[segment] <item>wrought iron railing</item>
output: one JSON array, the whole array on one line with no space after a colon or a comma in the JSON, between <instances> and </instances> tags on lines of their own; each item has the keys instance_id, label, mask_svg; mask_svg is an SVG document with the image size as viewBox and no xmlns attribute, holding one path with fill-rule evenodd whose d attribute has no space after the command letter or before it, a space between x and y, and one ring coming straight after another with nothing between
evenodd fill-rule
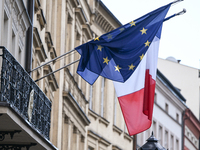
<instances>
[{"instance_id":1,"label":"wrought iron railing","mask_svg":"<svg viewBox=\"0 0 200 150\"><path fill-rule=\"evenodd\" d=\"M14 110L22 116L25 120L29 122L30 125L46 138L49 139L50 124L51 110L51 102L41 90L29 75L24 69L10 53L5 47L0 47L0 61L1 73L0 78L1 76L0 91L0 101L8 103ZM32 98L32 103L31 105L29 104L31 100ZM31 98L30 93L32 93L32 97Z\"/></svg>"}]
</instances>

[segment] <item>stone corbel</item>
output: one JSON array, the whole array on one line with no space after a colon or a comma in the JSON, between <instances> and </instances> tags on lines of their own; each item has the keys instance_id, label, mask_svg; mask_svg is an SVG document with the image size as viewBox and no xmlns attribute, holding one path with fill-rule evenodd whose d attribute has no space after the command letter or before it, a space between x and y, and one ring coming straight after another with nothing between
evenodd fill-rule
<instances>
[{"instance_id":1,"label":"stone corbel","mask_svg":"<svg viewBox=\"0 0 200 150\"><path fill-rule=\"evenodd\" d=\"M50 32L46 32L45 35L45 41L47 44L49 52L53 46L53 44Z\"/></svg>"},{"instance_id":2,"label":"stone corbel","mask_svg":"<svg viewBox=\"0 0 200 150\"><path fill-rule=\"evenodd\" d=\"M46 24L46 20L44 16L43 11L41 8L37 13L37 19L39 22L41 27L41 31L45 26Z\"/></svg>"},{"instance_id":3,"label":"stone corbel","mask_svg":"<svg viewBox=\"0 0 200 150\"><path fill-rule=\"evenodd\" d=\"M40 0L35 0L34 10L36 14L41 8Z\"/></svg>"},{"instance_id":4,"label":"stone corbel","mask_svg":"<svg viewBox=\"0 0 200 150\"><path fill-rule=\"evenodd\" d=\"M81 142L85 143L83 142L85 142L85 138L81 133L81 137L79 138L81 138Z\"/></svg>"},{"instance_id":5,"label":"stone corbel","mask_svg":"<svg viewBox=\"0 0 200 150\"><path fill-rule=\"evenodd\" d=\"M76 126L74 126L73 131L73 133L78 134L80 134L80 132Z\"/></svg>"},{"instance_id":6,"label":"stone corbel","mask_svg":"<svg viewBox=\"0 0 200 150\"><path fill-rule=\"evenodd\" d=\"M64 123L71 125L72 123L71 119L69 119L71 118L67 116L65 111L64 113L63 111L64 119Z\"/></svg>"}]
</instances>

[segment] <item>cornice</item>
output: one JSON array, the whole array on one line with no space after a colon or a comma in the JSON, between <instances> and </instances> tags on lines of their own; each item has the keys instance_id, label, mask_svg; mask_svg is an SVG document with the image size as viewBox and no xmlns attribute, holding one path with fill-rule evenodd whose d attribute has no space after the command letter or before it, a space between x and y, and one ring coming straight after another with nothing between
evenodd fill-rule
<instances>
[{"instance_id":1,"label":"cornice","mask_svg":"<svg viewBox=\"0 0 200 150\"><path fill-rule=\"evenodd\" d=\"M72 108L72 106L75 110L75 112L77 112L79 117L80 117L81 120L83 120L84 125L87 126L90 124L90 121L87 116L82 109L75 98L72 96L72 94L66 91L63 91L63 97L68 99L67 100L67 101L65 102L70 103L70 107Z\"/></svg>"},{"instance_id":2,"label":"cornice","mask_svg":"<svg viewBox=\"0 0 200 150\"><path fill-rule=\"evenodd\" d=\"M99 141L99 142L103 144L107 147L111 144L110 142L103 137L91 130L88 130L88 136L90 136L95 139Z\"/></svg>"}]
</instances>

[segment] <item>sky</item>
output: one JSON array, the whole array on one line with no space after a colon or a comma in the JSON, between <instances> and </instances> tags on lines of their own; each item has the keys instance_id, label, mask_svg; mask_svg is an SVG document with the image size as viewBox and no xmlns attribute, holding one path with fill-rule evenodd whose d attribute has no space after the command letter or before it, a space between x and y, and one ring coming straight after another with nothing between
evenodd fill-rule
<instances>
[{"instance_id":1,"label":"sky","mask_svg":"<svg viewBox=\"0 0 200 150\"><path fill-rule=\"evenodd\" d=\"M170 10L168 12L167 16L170 16L181 11L185 8L187 12L183 15L177 16L165 22L164 22L161 36L159 54L159 58L165 59L170 56L172 56L178 60L181 60L180 64L200 69L200 0L185 0L175 4L171 6ZM175 0L101 0L106 6L121 23L125 24L142 16L162 6L174 1Z\"/></svg>"}]
</instances>

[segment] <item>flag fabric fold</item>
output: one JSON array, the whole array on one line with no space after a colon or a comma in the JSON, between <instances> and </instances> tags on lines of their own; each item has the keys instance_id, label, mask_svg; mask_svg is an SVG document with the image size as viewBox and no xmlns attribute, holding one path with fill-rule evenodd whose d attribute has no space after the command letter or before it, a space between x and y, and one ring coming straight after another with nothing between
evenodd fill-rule
<instances>
[{"instance_id":1,"label":"flag fabric fold","mask_svg":"<svg viewBox=\"0 0 200 150\"><path fill-rule=\"evenodd\" d=\"M152 122L152 118L154 99L154 95L156 82L156 78L157 60L158 56L159 38L155 37L151 45L143 58L141 62L138 66L135 71L126 82L122 83L118 82L114 82L114 85L116 92L120 105L123 115L129 134L130 135L134 135L143 131L144 131L150 127Z\"/></svg>"},{"instance_id":2,"label":"flag fabric fold","mask_svg":"<svg viewBox=\"0 0 200 150\"><path fill-rule=\"evenodd\" d=\"M164 6L145 15L129 23L110 32L98 37L91 41L79 46L75 48L81 55L81 58L77 69L77 73L90 84L93 84L100 75L111 80L121 82L125 82L131 75L134 72L141 61L142 58L145 54L151 44L156 34L159 38L160 35L162 23L171 4L167 4L169 5Z\"/></svg>"},{"instance_id":3,"label":"flag fabric fold","mask_svg":"<svg viewBox=\"0 0 200 150\"><path fill-rule=\"evenodd\" d=\"M155 87L156 83L156 73L159 41L161 35L162 25L166 15L172 3L170 3L151 12L127 24L101 36L89 42L74 48L80 53L81 57L77 70L78 74L89 83L93 84L99 76L99 75L109 79L113 80L116 92L127 127L129 134L132 135L139 133L147 129L151 126L153 108Z\"/></svg>"}]
</instances>

